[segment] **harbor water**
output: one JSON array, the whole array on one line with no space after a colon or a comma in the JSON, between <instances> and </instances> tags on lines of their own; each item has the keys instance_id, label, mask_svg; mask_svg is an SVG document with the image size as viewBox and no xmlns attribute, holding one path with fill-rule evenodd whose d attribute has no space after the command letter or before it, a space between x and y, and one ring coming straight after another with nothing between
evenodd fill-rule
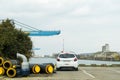
<instances>
[{"instance_id":1,"label":"harbor water","mask_svg":"<svg viewBox=\"0 0 120 80\"><path fill-rule=\"evenodd\" d=\"M105 64L109 65L114 64L120 64L120 61L104 61L90 60L78 60L78 63L81 64L87 64L85 65L96 64L98 65ZM47 63L51 63L55 64L56 63L56 59L54 58L31 58L29 59L29 63L33 64L31 63L36 64Z\"/></svg>"}]
</instances>

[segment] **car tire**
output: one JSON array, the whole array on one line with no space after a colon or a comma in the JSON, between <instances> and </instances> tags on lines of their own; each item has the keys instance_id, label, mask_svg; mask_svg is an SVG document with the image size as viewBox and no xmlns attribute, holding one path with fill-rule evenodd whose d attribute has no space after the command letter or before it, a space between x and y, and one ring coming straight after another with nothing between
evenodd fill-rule
<instances>
[{"instance_id":1,"label":"car tire","mask_svg":"<svg viewBox=\"0 0 120 80\"><path fill-rule=\"evenodd\" d=\"M56 68L57 71L60 71L60 68Z\"/></svg>"},{"instance_id":2,"label":"car tire","mask_svg":"<svg viewBox=\"0 0 120 80\"><path fill-rule=\"evenodd\" d=\"M75 68L75 71L78 71L78 68Z\"/></svg>"}]
</instances>

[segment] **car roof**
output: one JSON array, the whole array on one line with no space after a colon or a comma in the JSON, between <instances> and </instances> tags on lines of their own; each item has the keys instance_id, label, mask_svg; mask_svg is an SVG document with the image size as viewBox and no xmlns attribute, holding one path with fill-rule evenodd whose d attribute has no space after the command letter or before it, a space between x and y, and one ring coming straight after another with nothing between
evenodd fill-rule
<instances>
[{"instance_id":1,"label":"car roof","mask_svg":"<svg viewBox=\"0 0 120 80\"><path fill-rule=\"evenodd\" d=\"M75 56L75 53L67 52L63 52L65 53L58 53L61 54L74 54Z\"/></svg>"}]
</instances>

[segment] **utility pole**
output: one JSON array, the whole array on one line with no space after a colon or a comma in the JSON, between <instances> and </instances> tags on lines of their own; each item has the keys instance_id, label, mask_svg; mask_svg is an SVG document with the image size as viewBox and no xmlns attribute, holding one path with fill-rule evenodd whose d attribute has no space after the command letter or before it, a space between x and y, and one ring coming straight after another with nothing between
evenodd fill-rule
<instances>
[{"instance_id":1,"label":"utility pole","mask_svg":"<svg viewBox=\"0 0 120 80\"><path fill-rule=\"evenodd\" d=\"M64 40L63 38L63 43L62 48L63 46L63 51L62 51L64 54Z\"/></svg>"}]
</instances>

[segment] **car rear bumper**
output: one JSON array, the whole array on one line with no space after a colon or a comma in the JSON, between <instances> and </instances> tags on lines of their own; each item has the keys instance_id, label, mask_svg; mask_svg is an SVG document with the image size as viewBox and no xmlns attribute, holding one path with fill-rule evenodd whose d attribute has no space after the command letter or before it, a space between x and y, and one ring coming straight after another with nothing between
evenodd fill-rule
<instances>
[{"instance_id":1,"label":"car rear bumper","mask_svg":"<svg viewBox=\"0 0 120 80\"><path fill-rule=\"evenodd\" d=\"M57 62L57 64L56 68L78 68L78 63L77 62L71 63L69 63Z\"/></svg>"}]
</instances>

